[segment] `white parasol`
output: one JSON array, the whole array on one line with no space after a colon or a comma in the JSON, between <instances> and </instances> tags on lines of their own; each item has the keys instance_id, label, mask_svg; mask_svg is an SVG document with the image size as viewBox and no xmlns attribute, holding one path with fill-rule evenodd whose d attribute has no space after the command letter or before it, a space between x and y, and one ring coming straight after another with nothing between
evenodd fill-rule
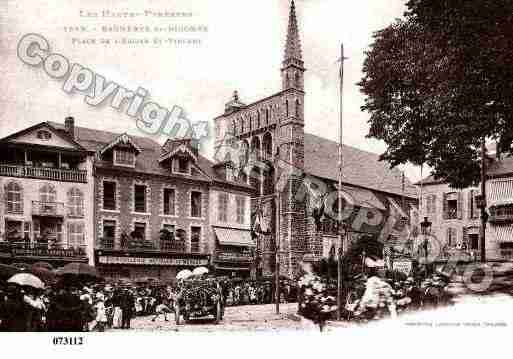
<instances>
[{"instance_id":1,"label":"white parasol","mask_svg":"<svg viewBox=\"0 0 513 359\"><path fill-rule=\"evenodd\" d=\"M374 260L374 259L367 257L365 259L365 265L370 268L383 268L385 265L384 261L381 259Z\"/></svg>"},{"instance_id":2,"label":"white parasol","mask_svg":"<svg viewBox=\"0 0 513 359\"><path fill-rule=\"evenodd\" d=\"M209 271L206 267L198 267L194 269L192 273L194 275L202 275L210 272Z\"/></svg>"},{"instance_id":3,"label":"white parasol","mask_svg":"<svg viewBox=\"0 0 513 359\"><path fill-rule=\"evenodd\" d=\"M190 270L186 269L184 269L177 273L176 278L177 280L184 279L188 278L189 277L193 274Z\"/></svg>"},{"instance_id":4,"label":"white parasol","mask_svg":"<svg viewBox=\"0 0 513 359\"><path fill-rule=\"evenodd\" d=\"M27 286L38 289L44 289L45 286L43 282L37 277L36 276L29 273L18 273L11 277L7 282L17 284L21 286Z\"/></svg>"}]
</instances>

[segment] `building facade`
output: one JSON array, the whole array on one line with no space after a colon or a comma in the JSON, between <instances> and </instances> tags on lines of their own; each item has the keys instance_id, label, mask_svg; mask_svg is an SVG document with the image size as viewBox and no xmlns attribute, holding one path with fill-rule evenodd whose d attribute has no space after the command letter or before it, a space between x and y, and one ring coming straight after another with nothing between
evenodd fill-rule
<instances>
[{"instance_id":1,"label":"building facade","mask_svg":"<svg viewBox=\"0 0 513 359\"><path fill-rule=\"evenodd\" d=\"M480 214L480 210L477 206L477 197L481 194L478 187L462 189L456 189L452 188L446 183L440 183L431 177L419 183L422 188L422 194L421 217L427 217L431 224L431 235L436 239L439 260L446 260L454 256L460 256L469 260L475 260L479 258L480 248L480 229L481 225Z\"/></svg>"},{"instance_id":2,"label":"building facade","mask_svg":"<svg viewBox=\"0 0 513 359\"><path fill-rule=\"evenodd\" d=\"M148 138L75 126L75 120L69 116L64 123L44 122L2 139L0 145L3 152L0 174L2 196L0 228L1 233L0 252L2 262L27 264L44 261L59 266L72 261L84 261L96 266L106 279L149 277L172 280L180 269L204 266L232 275L249 276L253 259L254 242L250 233L250 200L253 190L248 184L222 179L213 163L198 153L196 144L190 139L168 140L163 146ZM221 198L227 203L219 204Z\"/></svg>"},{"instance_id":3,"label":"building facade","mask_svg":"<svg viewBox=\"0 0 513 359\"><path fill-rule=\"evenodd\" d=\"M304 100L305 96L304 81L305 72L294 2L292 1L290 11L284 57L281 70L282 89L277 93L250 104L243 103L235 91L232 99L226 104L224 113L215 118L216 154L217 165L223 169L224 178L240 178L254 188L256 195L252 199L252 227L257 235L257 256L258 270L269 275L274 271L274 253L278 252L281 274L292 277L298 273L298 263L307 255L313 256L314 260L320 260L332 246L341 246L337 241L340 222L332 219L327 214L326 205L333 207L333 194L338 177L338 145L334 142L304 132ZM409 210L415 206L417 194L415 187L396 170L391 170L387 164L379 161L379 156L344 145L344 187L354 203L353 210L345 216L344 223L350 227L349 242L364 234L388 239L392 232L400 232L409 222ZM324 188L323 193L314 194L311 187ZM368 210L376 214L367 216ZM298 195L307 191L307 196Z\"/></svg>"},{"instance_id":4,"label":"building facade","mask_svg":"<svg viewBox=\"0 0 513 359\"><path fill-rule=\"evenodd\" d=\"M47 262L55 267L76 261L93 263L93 222L94 212L93 195L94 189L93 170L94 154L75 141L73 120L68 118L62 132L47 122L38 124L0 140L0 150L2 154L0 165L0 188L2 192L0 208L0 233L2 233L0 245L1 262L10 263L30 264L36 262Z\"/></svg>"},{"instance_id":5,"label":"building facade","mask_svg":"<svg viewBox=\"0 0 513 359\"><path fill-rule=\"evenodd\" d=\"M431 234L436 238L439 244L441 259L448 259L455 255L472 260L480 259L481 247L480 233L481 225L481 213L478 207L477 197L481 195L480 186L462 189L451 188L448 184L429 176L417 184L422 187L422 216L428 217L432 224ZM485 236L485 252L487 260L509 260L513 258L513 161L512 157L489 156L487 162L486 199L486 211L488 215Z\"/></svg>"},{"instance_id":6,"label":"building facade","mask_svg":"<svg viewBox=\"0 0 513 359\"><path fill-rule=\"evenodd\" d=\"M513 158L509 156L502 158L499 155L489 166L487 172L488 176L486 184L486 200L487 210L489 215L486 230L486 250L488 259L513 260Z\"/></svg>"},{"instance_id":7,"label":"building facade","mask_svg":"<svg viewBox=\"0 0 513 359\"><path fill-rule=\"evenodd\" d=\"M76 127L76 140L94 154L94 236L95 240L94 263L106 278L132 278L149 277L172 280L181 269L192 269L198 266L210 266L216 258L216 232L211 225L211 203L212 193L226 187L229 191L239 191L239 196L249 201L251 189L248 185L220 180L211 162L199 154L195 143L189 139L168 140L165 144L161 145L149 138L108 132L82 127Z\"/></svg>"}]
</instances>

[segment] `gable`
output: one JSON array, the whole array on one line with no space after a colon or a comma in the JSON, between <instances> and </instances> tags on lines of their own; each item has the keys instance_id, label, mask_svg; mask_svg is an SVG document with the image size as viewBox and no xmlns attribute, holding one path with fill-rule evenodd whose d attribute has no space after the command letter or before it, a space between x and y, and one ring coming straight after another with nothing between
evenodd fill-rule
<instances>
[{"instance_id":1,"label":"gable","mask_svg":"<svg viewBox=\"0 0 513 359\"><path fill-rule=\"evenodd\" d=\"M40 124L14 134L4 139L5 142L10 143L31 144L43 146L55 147L68 149L83 150L80 145L76 143L70 138L65 137L52 127L45 123Z\"/></svg>"},{"instance_id":2,"label":"gable","mask_svg":"<svg viewBox=\"0 0 513 359\"><path fill-rule=\"evenodd\" d=\"M133 140L130 136L125 133L124 133L115 138L115 139L106 145L100 150L100 154L102 154L102 155L106 152L117 147L129 148L136 152L137 154L142 152L141 150Z\"/></svg>"}]
</instances>

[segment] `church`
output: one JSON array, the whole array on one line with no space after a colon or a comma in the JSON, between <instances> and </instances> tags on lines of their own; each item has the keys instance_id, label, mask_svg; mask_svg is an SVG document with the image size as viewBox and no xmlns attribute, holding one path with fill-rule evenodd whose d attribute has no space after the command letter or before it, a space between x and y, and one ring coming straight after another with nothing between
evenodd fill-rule
<instances>
[{"instance_id":1,"label":"church","mask_svg":"<svg viewBox=\"0 0 513 359\"><path fill-rule=\"evenodd\" d=\"M281 70L282 87L279 92L249 104L243 102L236 91L230 101L226 103L224 113L214 119L216 154L217 167L227 180L240 177L255 189L251 200L253 232L256 238L256 274L269 275L275 271L275 256L278 251L281 274L291 278L298 274L299 262L303 260L319 261L340 248L347 248L348 244L365 235L375 238L391 246L408 240L417 221L413 218L417 204L417 190L400 171L379 160L379 155L343 145L342 189L343 195L343 212L337 217L338 199L338 143L305 132L304 101L306 94L304 86L305 69L294 1L291 1L284 55ZM340 243L338 234L342 231L344 240ZM235 153L226 149L239 149Z\"/></svg>"}]
</instances>

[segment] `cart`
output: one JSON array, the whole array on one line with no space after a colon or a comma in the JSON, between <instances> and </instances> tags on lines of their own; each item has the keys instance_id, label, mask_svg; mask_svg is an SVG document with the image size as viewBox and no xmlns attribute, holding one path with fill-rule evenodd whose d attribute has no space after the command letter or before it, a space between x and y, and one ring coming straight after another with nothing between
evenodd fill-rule
<instances>
[{"instance_id":1,"label":"cart","mask_svg":"<svg viewBox=\"0 0 513 359\"><path fill-rule=\"evenodd\" d=\"M175 312L175 321L178 326L181 322L181 316L186 323L193 318L202 318L212 316L216 325L222 320L224 313L224 309L221 286L217 280L213 279L187 279L182 282L175 300L174 306Z\"/></svg>"}]
</instances>

